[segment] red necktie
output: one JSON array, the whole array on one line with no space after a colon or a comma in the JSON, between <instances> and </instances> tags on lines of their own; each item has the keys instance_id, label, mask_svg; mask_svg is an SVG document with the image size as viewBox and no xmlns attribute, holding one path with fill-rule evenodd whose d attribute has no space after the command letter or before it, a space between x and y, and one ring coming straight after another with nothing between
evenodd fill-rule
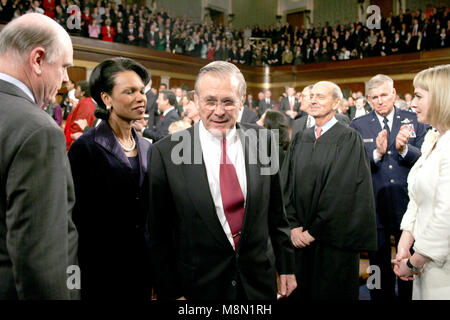
<instances>
[{"instance_id":1,"label":"red necktie","mask_svg":"<svg viewBox=\"0 0 450 320\"><path fill-rule=\"evenodd\" d=\"M222 151L220 167L220 188L223 206L225 215L230 227L236 250L240 237L244 214L244 198L234 166L228 157L226 151L226 138L223 138L222 145Z\"/></svg>"},{"instance_id":2,"label":"red necktie","mask_svg":"<svg viewBox=\"0 0 450 320\"><path fill-rule=\"evenodd\" d=\"M315 131L316 133L316 142L317 140L321 135L322 129L321 127L320 127L316 127Z\"/></svg>"},{"instance_id":3,"label":"red necktie","mask_svg":"<svg viewBox=\"0 0 450 320\"><path fill-rule=\"evenodd\" d=\"M162 115L161 115L159 120L161 121L164 117L163 113Z\"/></svg>"}]
</instances>

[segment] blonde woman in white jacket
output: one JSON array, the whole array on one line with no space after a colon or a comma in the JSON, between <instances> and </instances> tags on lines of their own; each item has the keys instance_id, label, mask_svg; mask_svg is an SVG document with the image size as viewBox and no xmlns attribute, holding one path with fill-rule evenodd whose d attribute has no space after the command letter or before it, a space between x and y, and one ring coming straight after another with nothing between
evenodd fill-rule
<instances>
[{"instance_id":1,"label":"blonde woman in white jacket","mask_svg":"<svg viewBox=\"0 0 450 320\"><path fill-rule=\"evenodd\" d=\"M401 223L402 235L398 245L397 255L394 261L394 272L404 281L413 281L413 300L431 300L450 299L450 65L443 65L421 71L414 79L415 95L411 105L416 108L418 121L429 124L434 128L428 131L422 146L422 155L411 170L408 177L409 205ZM413 245L414 255L410 255L410 249Z\"/></svg>"}]
</instances>

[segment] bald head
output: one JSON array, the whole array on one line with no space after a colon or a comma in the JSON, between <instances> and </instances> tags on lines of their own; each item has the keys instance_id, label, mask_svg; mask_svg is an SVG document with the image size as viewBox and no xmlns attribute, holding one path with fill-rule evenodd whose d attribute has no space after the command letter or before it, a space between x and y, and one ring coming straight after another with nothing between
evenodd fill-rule
<instances>
[{"instance_id":1,"label":"bald head","mask_svg":"<svg viewBox=\"0 0 450 320\"><path fill-rule=\"evenodd\" d=\"M334 83L330 81L320 81L315 84L314 85L313 87L319 86L325 88L327 88L332 91L331 92L333 99L342 99L343 97L342 91L341 90L339 86Z\"/></svg>"},{"instance_id":2,"label":"bald head","mask_svg":"<svg viewBox=\"0 0 450 320\"><path fill-rule=\"evenodd\" d=\"M44 15L35 13L31 13L22 16L12 21L4 28L0 34L0 72L7 74L25 84L32 93L35 101L39 106L43 107L55 101L55 97L60 87L69 81L67 70L73 63L73 49L70 37L64 29L55 21Z\"/></svg>"},{"instance_id":3,"label":"bald head","mask_svg":"<svg viewBox=\"0 0 450 320\"><path fill-rule=\"evenodd\" d=\"M321 81L316 83L313 87L311 91L311 98L310 115L314 117L316 121L316 126L321 126L329 121L334 115L337 108L341 105L342 99L342 93L339 87L335 83L327 81Z\"/></svg>"},{"instance_id":4,"label":"bald head","mask_svg":"<svg viewBox=\"0 0 450 320\"><path fill-rule=\"evenodd\" d=\"M71 39L67 32L54 20L44 15L36 13L29 13L15 19L5 26L0 35L0 57L9 52L17 57L26 58L29 53L36 47L42 47L46 52L46 61L53 62L62 52L64 46L66 49L69 44L72 49Z\"/></svg>"}]
</instances>

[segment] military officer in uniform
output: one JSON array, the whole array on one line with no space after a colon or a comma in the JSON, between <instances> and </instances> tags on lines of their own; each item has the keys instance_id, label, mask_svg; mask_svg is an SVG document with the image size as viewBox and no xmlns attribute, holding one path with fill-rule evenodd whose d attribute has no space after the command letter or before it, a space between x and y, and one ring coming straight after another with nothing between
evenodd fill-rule
<instances>
[{"instance_id":1,"label":"military officer in uniform","mask_svg":"<svg viewBox=\"0 0 450 320\"><path fill-rule=\"evenodd\" d=\"M426 127L418 122L415 113L398 109L394 107L396 92L391 78L385 75L376 75L367 83L368 97L373 107L373 111L363 116L356 118L350 123L350 127L356 129L362 136L370 161L377 216L377 251L369 253L370 263L379 267L381 272L381 288L375 288L371 290L371 299L376 300L392 300L396 298L395 289L396 278L391 265L391 235L395 238L396 246L401 235L400 223L409 201L407 187L407 177L410 170L421 154L420 150L426 131ZM407 300L411 299L412 287L409 282L398 281L398 298Z\"/></svg>"}]
</instances>

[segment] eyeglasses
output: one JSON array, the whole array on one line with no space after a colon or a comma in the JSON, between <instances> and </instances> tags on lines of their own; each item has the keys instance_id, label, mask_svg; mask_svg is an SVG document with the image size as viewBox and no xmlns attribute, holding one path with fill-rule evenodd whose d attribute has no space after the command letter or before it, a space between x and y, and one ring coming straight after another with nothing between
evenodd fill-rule
<instances>
[{"instance_id":1,"label":"eyeglasses","mask_svg":"<svg viewBox=\"0 0 450 320\"><path fill-rule=\"evenodd\" d=\"M232 99L226 99L222 101L221 102L215 99L200 99L200 102L201 106L208 110L212 111L214 110L220 105L222 106L224 110L229 111L235 110L238 106L236 101Z\"/></svg>"}]
</instances>

